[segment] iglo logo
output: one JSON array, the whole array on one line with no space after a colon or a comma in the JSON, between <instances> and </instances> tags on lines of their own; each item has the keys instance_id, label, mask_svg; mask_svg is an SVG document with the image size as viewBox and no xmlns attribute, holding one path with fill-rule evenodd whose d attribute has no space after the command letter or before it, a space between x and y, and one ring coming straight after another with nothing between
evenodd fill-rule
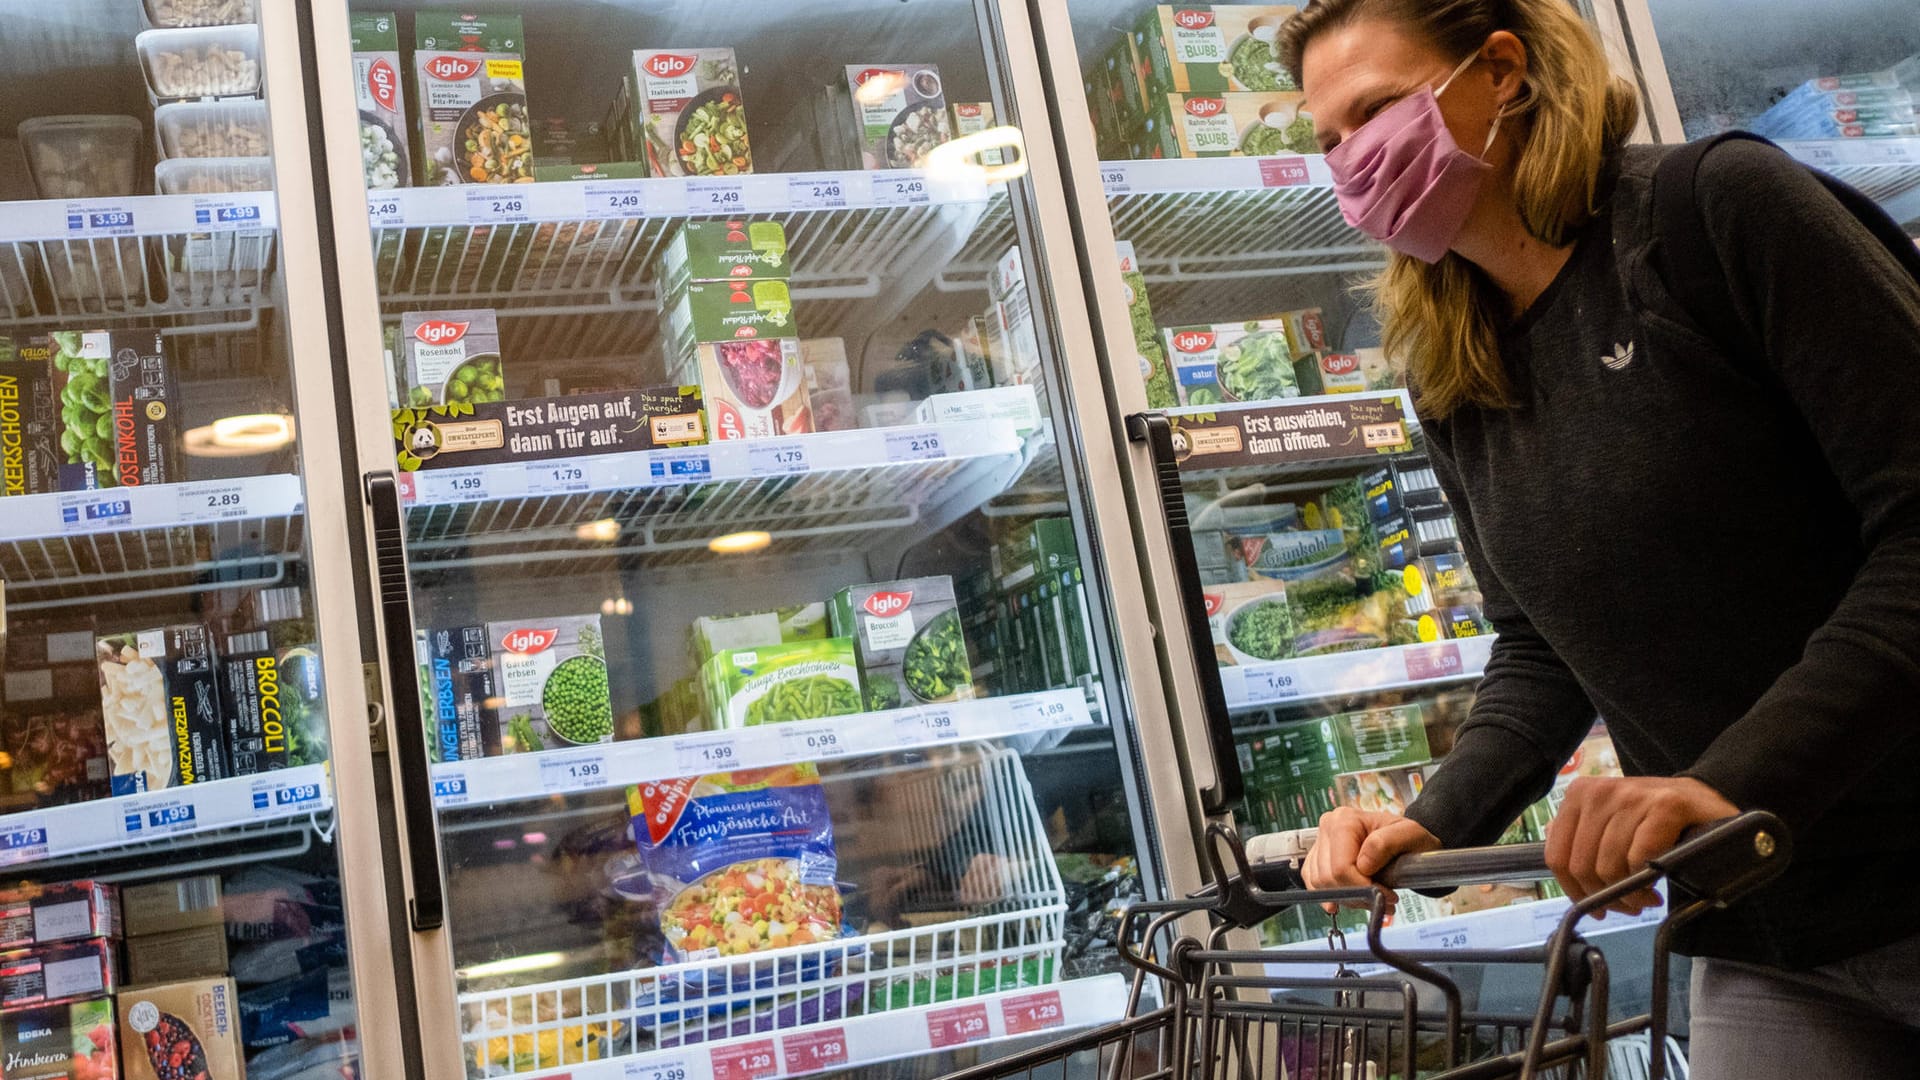
<instances>
[{"instance_id":1,"label":"iglo logo","mask_svg":"<svg viewBox=\"0 0 1920 1080\"><path fill-rule=\"evenodd\" d=\"M424 322L417 327L414 334L417 340L430 345L440 345L449 344L462 340L471 323L437 319Z\"/></svg>"},{"instance_id":2,"label":"iglo logo","mask_svg":"<svg viewBox=\"0 0 1920 1080\"><path fill-rule=\"evenodd\" d=\"M881 591L873 594L866 599L862 606L871 615L878 618L888 618L903 612L911 605L913 596L911 591L902 592L896 591Z\"/></svg>"},{"instance_id":3,"label":"iglo logo","mask_svg":"<svg viewBox=\"0 0 1920 1080\"><path fill-rule=\"evenodd\" d=\"M1185 110L1191 115L1197 117L1210 117L1218 114L1224 110L1224 100L1217 98L1196 98L1188 100L1185 104Z\"/></svg>"},{"instance_id":4,"label":"iglo logo","mask_svg":"<svg viewBox=\"0 0 1920 1080\"><path fill-rule=\"evenodd\" d=\"M694 56L668 53L657 53L650 56L644 61L643 66L649 75L659 78L672 78L684 75L693 69L695 61Z\"/></svg>"},{"instance_id":5,"label":"iglo logo","mask_svg":"<svg viewBox=\"0 0 1920 1080\"><path fill-rule=\"evenodd\" d=\"M391 112L399 111L397 83L397 74L392 64L384 58L380 58L370 65L367 75L367 84L370 97L381 109Z\"/></svg>"},{"instance_id":6,"label":"iglo logo","mask_svg":"<svg viewBox=\"0 0 1920 1080\"><path fill-rule=\"evenodd\" d=\"M1322 361L1323 370L1327 373L1336 375L1352 373L1358 369L1359 361L1357 355L1349 354L1331 354L1324 357Z\"/></svg>"},{"instance_id":7,"label":"iglo logo","mask_svg":"<svg viewBox=\"0 0 1920 1080\"><path fill-rule=\"evenodd\" d=\"M1217 337L1212 332L1200 331L1187 331L1173 335L1172 342L1176 351L1189 354L1202 352L1213 349Z\"/></svg>"},{"instance_id":8,"label":"iglo logo","mask_svg":"<svg viewBox=\"0 0 1920 1080\"><path fill-rule=\"evenodd\" d=\"M1224 606L1225 600L1224 596L1219 593L1208 592L1203 594L1203 598L1206 612L1209 618L1219 615Z\"/></svg>"},{"instance_id":9,"label":"iglo logo","mask_svg":"<svg viewBox=\"0 0 1920 1080\"><path fill-rule=\"evenodd\" d=\"M1203 29L1214 24L1214 14L1210 11L1191 9L1182 9L1174 13L1173 20L1179 27L1190 30Z\"/></svg>"},{"instance_id":10,"label":"iglo logo","mask_svg":"<svg viewBox=\"0 0 1920 1080\"><path fill-rule=\"evenodd\" d=\"M533 655L544 651L553 645L557 637L557 629L518 628L510 631L502 638L501 646L507 651L524 655Z\"/></svg>"},{"instance_id":11,"label":"iglo logo","mask_svg":"<svg viewBox=\"0 0 1920 1080\"><path fill-rule=\"evenodd\" d=\"M483 61L459 56L437 56L429 59L425 65L425 71L428 76L437 80L454 82L461 81L474 77L482 69Z\"/></svg>"}]
</instances>

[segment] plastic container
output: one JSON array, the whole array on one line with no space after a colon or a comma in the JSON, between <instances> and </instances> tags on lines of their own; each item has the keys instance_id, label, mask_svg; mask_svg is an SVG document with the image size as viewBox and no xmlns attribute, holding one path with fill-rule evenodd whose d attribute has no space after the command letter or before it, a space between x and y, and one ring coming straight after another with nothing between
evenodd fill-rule
<instances>
[{"instance_id":1,"label":"plastic container","mask_svg":"<svg viewBox=\"0 0 1920 1080\"><path fill-rule=\"evenodd\" d=\"M159 162L155 168L156 191L162 194L202 194L263 191L271 190L273 181L271 159L264 157L236 157L232 158L175 158Z\"/></svg>"},{"instance_id":2,"label":"plastic container","mask_svg":"<svg viewBox=\"0 0 1920 1080\"><path fill-rule=\"evenodd\" d=\"M35 187L42 198L78 198L136 195L140 170L143 124L133 117L109 115L44 116L23 121L17 130Z\"/></svg>"},{"instance_id":3,"label":"plastic container","mask_svg":"<svg viewBox=\"0 0 1920 1080\"><path fill-rule=\"evenodd\" d=\"M257 18L255 0L144 0L146 19L153 26L163 28L201 27L253 23Z\"/></svg>"},{"instance_id":4,"label":"plastic container","mask_svg":"<svg viewBox=\"0 0 1920 1080\"><path fill-rule=\"evenodd\" d=\"M181 101L161 105L154 111L158 145L161 158L202 158L261 157L269 154L267 105L261 99L237 99L220 101Z\"/></svg>"},{"instance_id":5,"label":"plastic container","mask_svg":"<svg viewBox=\"0 0 1920 1080\"><path fill-rule=\"evenodd\" d=\"M151 96L156 102L187 99L255 96L261 85L260 56L261 43L258 27L253 25L146 30L136 36L135 41Z\"/></svg>"}]
</instances>

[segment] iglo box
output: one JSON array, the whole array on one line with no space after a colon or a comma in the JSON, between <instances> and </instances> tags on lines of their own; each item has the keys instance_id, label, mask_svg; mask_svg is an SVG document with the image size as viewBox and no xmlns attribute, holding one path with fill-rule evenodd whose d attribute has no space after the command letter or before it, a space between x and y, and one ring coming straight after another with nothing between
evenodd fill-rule
<instances>
[{"instance_id":1,"label":"iglo box","mask_svg":"<svg viewBox=\"0 0 1920 1080\"><path fill-rule=\"evenodd\" d=\"M1182 158L1191 158L1319 153L1312 116L1303 110L1304 96L1293 92L1261 93L1230 92L1211 94L1167 94L1163 116L1172 120L1171 131Z\"/></svg>"},{"instance_id":2,"label":"iglo box","mask_svg":"<svg viewBox=\"0 0 1920 1080\"><path fill-rule=\"evenodd\" d=\"M1280 91L1297 89L1277 55L1275 45L1281 26L1299 11L1293 6L1235 4L1160 4L1142 16L1131 36L1149 83L1167 92Z\"/></svg>"},{"instance_id":3,"label":"iglo box","mask_svg":"<svg viewBox=\"0 0 1920 1080\"><path fill-rule=\"evenodd\" d=\"M117 936L120 930L119 906L116 888L106 883L90 881L72 881L44 884L25 883L0 892L0 950L66 940Z\"/></svg>"},{"instance_id":4,"label":"iglo box","mask_svg":"<svg viewBox=\"0 0 1920 1080\"><path fill-rule=\"evenodd\" d=\"M637 125L638 140L650 175L659 177L751 174L752 160L736 57L732 48L696 48L668 50L635 50L633 57L631 122Z\"/></svg>"},{"instance_id":5,"label":"iglo box","mask_svg":"<svg viewBox=\"0 0 1920 1080\"><path fill-rule=\"evenodd\" d=\"M1171 327L1162 332L1181 402L1190 406L1215 405L1238 401L1260 401L1299 396L1287 321L1279 318L1240 322Z\"/></svg>"},{"instance_id":6,"label":"iglo box","mask_svg":"<svg viewBox=\"0 0 1920 1080\"><path fill-rule=\"evenodd\" d=\"M677 296L691 281L724 281L746 278L787 280L791 273L785 229L778 221L747 221L739 219L689 220L676 234L660 258L656 284L663 297Z\"/></svg>"},{"instance_id":7,"label":"iglo box","mask_svg":"<svg viewBox=\"0 0 1920 1080\"><path fill-rule=\"evenodd\" d=\"M871 169L908 169L925 167L928 153L951 138L944 90L938 67L931 64L893 64L889 65L847 65L845 69L855 115L855 130L859 134L864 168Z\"/></svg>"},{"instance_id":8,"label":"iglo box","mask_svg":"<svg viewBox=\"0 0 1920 1080\"><path fill-rule=\"evenodd\" d=\"M502 753L514 753L612 741L613 727L607 663L599 615L533 617L486 625L500 701L494 713L500 731Z\"/></svg>"},{"instance_id":9,"label":"iglo box","mask_svg":"<svg viewBox=\"0 0 1920 1080\"><path fill-rule=\"evenodd\" d=\"M245 1080L238 998L232 978L211 978L129 989L117 996L120 1039L126 1049L123 1080L171 1080L183 1076L201 1080Z\"/></svg>"},{"instance_id":10,"label":"iglo box","mask_svg":"<svg viewBox=\"0 0 1920 1080\"><path fill-rule=\"evenodd\" d=\"M420 181L425 186L532 182L534 149L523 71L524 33L519 15L475 15L445 12L420 12L416 17L416 49L412 60L418 98Z\"/></svg>"},{"instance_id":11,"label":"iglo box","mask_svg":"<svg viewBox=\"0 0 1920 1080\"><path fill-rule=\"evenodd\" d=\"M938 576L851 586L837 592L830 607L834 632L854 640L869 710L972 698L971 668L952 577Z\"/></svg>"},{"instance_id":12,"label":"iglo box","mask_svg":"<svg viewBox=\"0 0 1920 1080\"><path fill-rule=\"evenodd\" d=\"M857 713L861 711L860 676L852 641L843 636L743 649L722 650L710 658L700 671L708 712L715 728L736 728Z\"/></svg>"},{"instance_id":13,"label":"iglo box","mask_svg":"<svg viewBox=\"0 0 1920 1080\"><path fill-rule=\"evenodd\" d=\"M505 400L504 377L496 312L492 308L404 313L401 319L401 336L404 352L402 393L407 404L416 407L453 403L478 404Z\"/></svg>"},{"instance_id":14,"label":"iglo box","mask_svg":"<svg viewBox=\"0 0 1920 1080\"><path fill-rule=\"evenodd\" d=\"M400 49L397 21L393 12L359 12L350 14L351 58L360 129L364 179L369 190L388 189L407 185L412 175L408 155L407 121L400 71Z\"/></svg>"}]
</instances>

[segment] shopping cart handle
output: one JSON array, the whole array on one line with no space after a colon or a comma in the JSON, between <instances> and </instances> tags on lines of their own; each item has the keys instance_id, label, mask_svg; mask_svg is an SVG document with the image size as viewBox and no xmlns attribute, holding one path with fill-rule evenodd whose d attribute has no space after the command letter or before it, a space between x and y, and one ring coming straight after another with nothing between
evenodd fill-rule
<instances>
[{"instance_id":1,"label":"shopping cart handle","mask_svg":"<svg viewBox=\"0 0 1920 1080\"><path fill-rule=\"evenodd\" d=\"M1785 870L1793 855L1791 835L1780 819L1764 811L1749 811L1692 833L1672 850L1651 860L1649 866L1664 874L1674 888L1718 907L1725 907L1766 884Z\"/></svg>"},{"instance_id":2,"label":"shopping cart handle","mask_svg":"<svg viewBox=\"0 0 1920 1080\"><path fill-rule=\"evenodd\" d=\"M1375 877L1376 883L1394 889L1414 890L1536 880L1552 876L1546 865L1544 843L1529 843L1480 848L1455 849L1399 856Z\"/></svg>"}]
</instances>

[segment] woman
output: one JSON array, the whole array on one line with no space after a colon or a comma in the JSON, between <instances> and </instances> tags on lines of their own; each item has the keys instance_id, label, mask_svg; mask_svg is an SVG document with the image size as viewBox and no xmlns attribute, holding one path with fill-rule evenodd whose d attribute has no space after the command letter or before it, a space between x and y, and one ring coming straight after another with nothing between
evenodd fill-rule
<instances>
[{"instance_id":1,"label":"woman","mask_svg":"<svg viewBox=\"0 0 1920 1080\"><path fill-rule=\"evenodd\" d=\"M1698 172L1698 206L1755 351L1717 345L1662 286L1648 192L1659 149L1623 146L1637 113L1631 87L1610 75L1598 44L1566 0L1321 0L1284 29L1282 57L1304 90L1347 220L1395 250L1371 287L1388 349L1407 359L1416 405L1499 638L1457 746L1405 817L1345 810L1327 816L1306 870L1314 886L1362 884L1398 853L1489 842L1548 786L1597 714L1605 716L1629 777L1576 782L1548 839L1548 862L1570 896L1583 897L1627 875L1692 827L1753 807L1774 811L1793 829L1798 853L1786 875L1749 900L1702 921L1682 946L1694 955L1692 1043L1696 1078L1913 1076L1920 1065L1920 912L1911 888L1920 842L1920 446L1920 285L1807 170L1766 144L1737 140L1710 149Z\"/></svg>"}]
</instances>

